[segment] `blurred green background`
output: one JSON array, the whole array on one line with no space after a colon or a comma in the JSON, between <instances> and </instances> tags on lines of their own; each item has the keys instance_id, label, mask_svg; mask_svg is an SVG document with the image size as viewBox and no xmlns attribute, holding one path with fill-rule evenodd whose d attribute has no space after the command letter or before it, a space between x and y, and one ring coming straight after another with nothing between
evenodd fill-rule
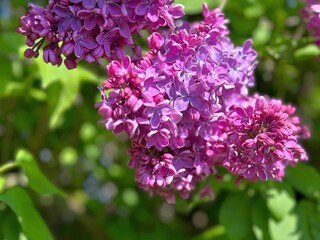
<instances>
[{"instance_id":1,"label":"blurred green background","mask_svg":"<svg viewBox=\"0 0 320 240\"><path fill-rule=\"evenodd\" d=\"M94 106L100 98L97 88L106 77L105 65L83 64L77 70L69 71L62 66L58 68L44 63L41 59L27 60L22 57L25 39L15 32L20 17L26 13L28 0L0 0L0 166L8 166L8 171L0 167L0 239L28 239L43 240L52 238L60 240L79 239L120 239L196 239L219 239L246 240L250 239L303 240L320 239L320 160L320 73L319 50L313 43L299 14L305 2L296 0L229 0L224 9L232 39L236 45L242 44L246 39L251 38L258 53L259 64L256 71L256 87L252 90L295 104L303 122L311 128L312 138L303 143L311 160L306 164L300 164L295 168L288 168L284 182L272 182L250 183L243 181L238 188L234 186L234 177L227 174L221 182L210 180L215 194L215 201L199 199L197 195L187 200L178 200L175 205L169 205L157 196L150 197L148 193L138 189L134 181L134 172L127 167L128 157L127 151L129 144L125 136L116 137L97 124L99 117ZM186 6L187 19L191 21L201 20L201 1L178 0ZM210 7L218 7L221 1L208 1ZM33 1L45 7L46 1ZM14 161L17 167L9 166Z\"/></svg>"}]
</instances>

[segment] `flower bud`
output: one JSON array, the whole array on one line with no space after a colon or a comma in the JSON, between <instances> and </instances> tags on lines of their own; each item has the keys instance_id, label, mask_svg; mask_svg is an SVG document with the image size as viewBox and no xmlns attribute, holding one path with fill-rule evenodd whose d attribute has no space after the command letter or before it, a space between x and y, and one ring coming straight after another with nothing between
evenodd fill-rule
<instances>
[{"instance_id":1,"label":"flower bud","mask_svg":"<svg viewBox=\"0 0 320 240\"><path fill-rule=\"evenodd\" d=\"M164 41L163 37L158 33L156 32L152 33L148 38L148 44L150 48L159 49L163 45Z\"/></svg>"}]
</instances>

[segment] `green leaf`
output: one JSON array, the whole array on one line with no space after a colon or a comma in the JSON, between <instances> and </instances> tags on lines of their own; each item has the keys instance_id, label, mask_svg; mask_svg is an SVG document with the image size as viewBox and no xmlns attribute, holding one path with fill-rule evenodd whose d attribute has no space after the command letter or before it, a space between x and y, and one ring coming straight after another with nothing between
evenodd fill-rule
<instances>
[{"instance_id":1,"label":"green leaf","mask_svg":"<svg viewBox=\"0 0 320 240\"><path fill-rule=\"evenodd\" d=\"M19 240L19 233L21 232L21 228L16 216L8 207L2 214L0 212L1 217L0 226L0 235L1 239L15 240Z\"/></svg>"},{"instance_id":2,"label":"green leaf","mask_svg":"<svg viewBox=\"0 0 320 240\"><path fill-rule=\"evenodd\" d=\"M226 235L226 231L224 227L220 225L216 225L216 226L210 228L202 233L201 234L201 235L194 237L193 240L218 240L227 239L225 233Z\"/></svg>"},{"instance_id":3,"label":"green leaf","mask_svg":"<svg viewBox=\"0 0 320 240\"><path fill-rule=\"evenodd\" d=\"M195 1L185 0L176 0L175 3L178 4L182 4L184 7L185 13L188 14L198 14L202 12L202 7L203 3L207 3L210 9L211 9L218 6L219 5L219 1L213 1L199 0Z\"/></svg>"},{"instance_id":4,"label":"green leaf","mask_svg":"<svg viewBox=\"0 0 320 240\"><path fill-rule=\"evenodd\" d=\"M64 193L49 181L39 168L35 160L31 154L27 151L23 149L19 150L16 156L16 162L23 170L25 174L28 179L30 186L33 189L37 192L41 194L57 194L62 196L66 195Z\"/></svg>"},{"instance_id":5,"label":"green leaf","mask_svg":"<svg viewBox=\"0 0 320 240\"><path fill-rule=\"evenodd\" d=\"M17 187L13 187L6 191L4 194L0 195L0 200L6 204L14 211L17 216L23 231L28 239L33 240L49 240L53 239L51 234L45 223L35 208L30 198L23 188Z\"/></svg>"},{"instance_id":6,"label":"green leaf","mask_svg":"<svg viewBox=\"0 0 320 240\"><path fill-rule=\"evenodd\" d=\"M220 222L225 228L228 235L230 239L245 239L250 234L250 230L251 226L248 212L250 212L250 203L248 197L244 194L237 194L229 195L224 201L222 205L220 210L219 217Z\"/></svg>"},{"instance_id":7,"label":"green leaf","mask_svg":"<svg viewBox=\"0 0 320 240\"><path fill-rule=\"evenodd\" d=\"M270 233L272 240L299 240L302 233L297 231L298 219L297 215L293 214L290 214L285 216L285 218L281 219L283 220L279 222L275 221L277 220L269 219L269 225Z\"/></svg>"},{"instance_id":8,"label":"green leaf","mask_svg":"<svg viewBox=\"0 0 320 240\"><path fill-rule=\"evenodd\" d=\"M320 176L318 172L312 167L308 165L303 164L299 164L295 167L289 167L286 171L286 178L289 183L298 191L308 197L313 198L320 200Z\"/></svg>"},{"instance_id":9,"label":"green leaf","mask_svg":"<svg viewBox=\"0 0 320 240\"><path fill-rule=\"evenodd\" d=\"M277 220L281 220L282 219L292 211L295 206L295 200L285 189L273 188L272 188L267 191L267 206L270 211Z\"/></svg>"},{"instance_id":10,"label":"green leaf","mask_svg":"<svg viewBox=\"0 0 320 240\"><path fill-rule=\"evenodd\" d=\"M299 229L301 230L302 234L302 239L307 240L312 240L312 236L310 222L310 218L313 214L314 208L313 203L310 202L305 200L301 200L298 205L297 212L299 220Z\"/></svg>"},{"instance_id":11,"label":"green leaf","mask_svg":"<svg viewBox=\"0 0 320 240\"><path fill-rule=\"evenodd\" d=\"M320 212L314 204L313 202L305 200L303 200L299 202L297 210L299 222L299 229L301 230L302 234L302 235L301 239L308 240L316 239L320 239Z\"/></svg>"},{"instance_id":12,"label":"green leaf","mask_svg":"<svg viewBox=\"0 0 320 240\"><path fill-rule=\"evenodd\" d=\"M320 49L314 44L310 44L298 49L294 52L294 57L299 61L305 60L308 59L317 57L320 53Z\"/></svg>"},{"instance_id":13,"label":"green leaf","mask_svg":"<svg viewBox=\"0 0 320 240\"><path fill-rule=\"evenodd\" d=\"M46 88L50 85L55 82L59 82L62 86L62 90L60 92L59 97L52 114L50 120L49 124L51 129L57 128L62 122L62 117L64 112L72 106L76 99L80 88L80 81L91 81L98 82L97 76L89 71L80 66L73 70L69 70L63 65L57 67L47 64L40 59L36 59L36 63L38 67L40 76L42 83L43 88Z\"/></svg>"},{"instance_id":14,"label":"green leaf","mask_svg":"<svg viewBox=\"0 0 320 240\"><path fill-rule=\"evenodd\" d=\"M0 62L1 60L0 69L1 74L0 77L0 96L5 95L8 85L14 78L12 71L12 64L7 57L4 57L0 55Z\"/></svg>"},{"instance_id":15,"label":"green leaf","mask_svg":"<svg viewBox=\"0 0 320 240\"><path fill-rule=\"evenodd\" d=\"M271 239L270 236L268 228L268 224L269 214L266 204L262 198L258 198L253 204L251 211L252 225L253 223L252 228L255 236L257 240L267 240Z\"/></svg>"},{"instance_id":16,"label":"green leaf","mask_svg":"<svg viewBox=\"0 0 320 240\"><path fill-rule=\"evenodd\" d=\"M6 182L4 177L0 176L0 193L4 190L5 182Z\"/></svg>"},{"instance_id":17,"label":"green leaf","mask_svg":"<svg viewBox=\"0 0 320 240\"><path fill-rule=\"evenodd\" d=\"M75 69L71 70L68 70L63 64L59 67L53 66L44 62L43 59L39 58L34 61L35 62L39 70L39 74L41 78L43 88L46 88L51 84L56 81L60 81L66 84L70 82L91 81L97 82L97 77L91 72L87 70L81 66L79 66Z\"/></svg>"}]
</instances>

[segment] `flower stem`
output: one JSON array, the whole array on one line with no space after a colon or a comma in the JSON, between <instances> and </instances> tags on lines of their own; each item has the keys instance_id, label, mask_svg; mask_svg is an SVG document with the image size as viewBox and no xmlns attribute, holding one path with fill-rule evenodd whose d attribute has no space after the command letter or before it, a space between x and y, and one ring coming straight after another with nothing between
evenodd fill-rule
<instances>
[{"instance_id":1,"label":"flower stem","mask_svg":"<svg viewBox=\"0 0 320 240\"><path fill-rule=\"evenodd\" d=\"M16 167L18 167L18 166L17 164L13 162L10 162L5 164L1 166L0 167L0 175L3 174L8 171Z\"/></svg>"}]
</instances>

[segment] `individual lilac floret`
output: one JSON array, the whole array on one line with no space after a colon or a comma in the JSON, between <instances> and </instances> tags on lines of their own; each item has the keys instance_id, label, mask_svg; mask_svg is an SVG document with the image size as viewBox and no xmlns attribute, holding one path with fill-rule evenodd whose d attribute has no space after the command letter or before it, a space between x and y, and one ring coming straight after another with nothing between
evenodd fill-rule
<instances>
[{"instance_id":1,"label":"individual lilac floret","mask_svg":"<svg viewBox=\"0 0 320 240\"><path fill-rule=\"evenodd\" d=\"M307 24L307 27L315 38L315 42L320 48L320 1L318 0L307 0L307 5L302 11L302 15Z\"/></svg>"},{"instance_id":2,"label":"individual lilac floret","mask_svg":"<svg viewBox=\"0 0 320 240\"><path fill-rule=\"evenodd\" d=\"M226 147L226 154L222 158L222 165L227 168L230 172L248 180L281 180L284 175L284 170L287 165L295 165L299 161L305 161L308 159L305 151L297 141L301 138L308 138L310 134L307 128L300 125L300 121L298 117L294 115L296 109L290 105L284 105L281 101L255 95L246 105L240 105L236 104L232 106L226 115L226 139L224 143Z\"/></svg>"},{"instance_id":3,"label":"individual lilac floret","mask_svg":"<svg viewBox=\"0 0 320 240\"><path fill-rule=\"evenodd\" d=\"M132 54L141 57L140 48L135 45L132 37L136 34L142 35L141 30L147 29L150 33L159 27L166 27L175 28L174 20L184 15L183 7L179 4L175 4L170 0L154 0L150 1L138 0L133 1L113 0L106 1L104 0L50 0L48 5L44 8L31 3L27 15L21 17L20 26L17 31L27 37L26 44L29 48L25 52L25 57L29 58L38 57L41 46L44 45L43 52L44 62L59 66L62 62L62 54L65 58L64 63L68 69L75 68L81 60L100 63L100 59L105 58L109 60L117 59L121 61L127 54L124 49L127 46L132 49Z\"/></svg>"},{"instance_id":4,"label":"individual lilac floret","mask_svg":"<svg viewBox=\"0 0 320 240\"><path fill-rule=\"evenodd\" d=\"M188 197L190 192L195 188L196 183L211 175L216 174L214 151L212 143L224 136L224 125L220 123L219 119L224 116L227 109L236 102L240 103L246 100L248 88L254 84L253 71L256 65L256 53L252 48L251 40L246 41L242 47L234 47L229 38L223 14L217 9L211 12L205 6L204 10L205 20L198 25L189 29L183 28L178 29L164 38L158 33L154 33L149 37L148 42L150 49L138 62L132 62L128 56L121 61L113 61L107 66L108 78L103 84L101 91L103 99L97 106L103 118L100 122L105 124L106 128L117 134L124 132L130 137L132 144L130 166L136 170L136 180L140 186L150 192L162 195L169 201L173 201L175 192L179 192L182 197ZM150 7L142 11L152 11ZM109 90L108 96L103 90Z\"/></svg>"}]
</instances>

